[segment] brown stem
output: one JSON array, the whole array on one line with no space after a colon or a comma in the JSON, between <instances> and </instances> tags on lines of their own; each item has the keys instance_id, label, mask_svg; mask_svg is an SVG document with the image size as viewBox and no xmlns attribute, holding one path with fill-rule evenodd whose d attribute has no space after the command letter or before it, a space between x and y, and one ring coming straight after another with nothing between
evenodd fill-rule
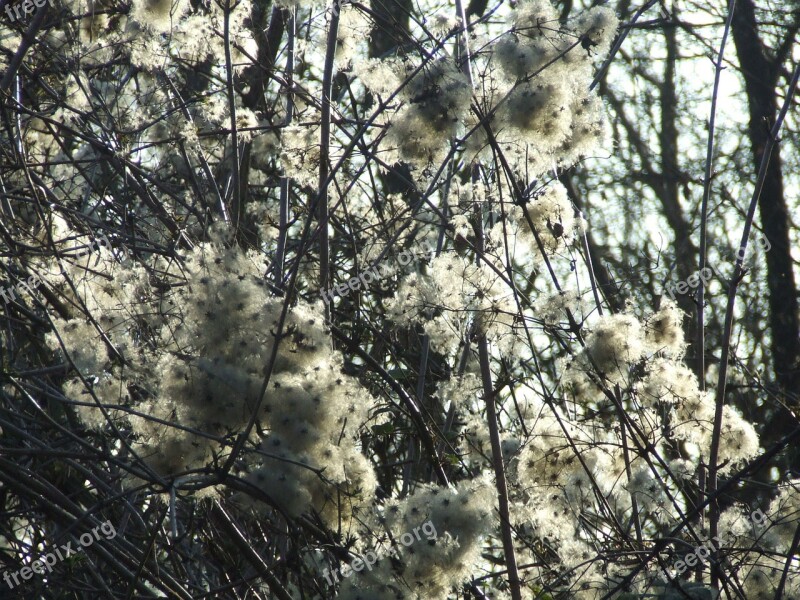
<instances>
[{"instance_id":1,"label":"brown stem","mask_svg":"<svg viewBox=\"0 0 800 600\"><path fill-rule=\"evenodd\" d=\"M738 253L733 275L729 286L717 385L715 413L708 468L708 494L713 497L717 489L718 460L720 444L722 420L722 410L724 405L728 362L730 350L734 308L738 284L744 276L743 263L753 218L764 184L769 165L771 153L777 143L780 130L793 98L800 74L800 63L795 68L791 82L787 90L784 103L771 131L763 155L755 187L746 218L740 246L742 251ZM711 538L717 536L720 507L716 499L710 504L709 517L709 534ZM712 585L716 587L719 577L718 563L712 559Z\"/></svg>"},{"instance_id":2,"label":"brown stem","mask_svg":"<svg viewBox=\"0 0 800 600\"><path fill-rule=\"evenodd\" d=\"M521 600L521 589L513 542L511 526L508 493L498 423L498 417L495 405L495 392L493 388L488 346L488 342L483 323L480 322L482 316L479 312L476 316L479 335L478 342L479 358L491 447L492 451L492 459L498 495L501 535L508 574L512 600ZM482 213L479 206L476 211L477 247L480 255L484 250L484 243Z\"/></svg>"}]
</instances>

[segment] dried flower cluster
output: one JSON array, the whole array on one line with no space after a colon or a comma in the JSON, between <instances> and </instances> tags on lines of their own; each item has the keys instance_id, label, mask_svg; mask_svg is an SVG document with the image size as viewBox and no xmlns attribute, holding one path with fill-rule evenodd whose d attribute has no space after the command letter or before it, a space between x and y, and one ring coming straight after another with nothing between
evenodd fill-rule
<instances>
[{"instance_id":1,"label":"dried flower cluster","mask_svg":"<svg viewBox=\"0 0 800 600\"><path fill-rule=\"evenodd\" d=\"M595 7L570 26L562 28L556 10L547 0L533 0L519 5L514 15L513 28L497 41L491 65L500 67L501 74L495 82L497 105L488 107L496 113L493 123L498 143L514 161L513 167L526 180L535 179L549 169L573 164L577 159L590 153L606 137L600 100L588 91L594 72L592 53L605 54L616 32L618 21L612 10L605 7Z\"/></svg>"},{"instance_id":2,"label":"dried flower cluster","mask_svg":"<svg viewBox=\"0 0 800 600\"><path fill-rule=\"evenodd\" d=\"M283 302L269 292L259 274L254 258L218 245L199 246L180 262L160 264L166 276L159 289L150 285L141 270L123 271L121 278L111 256L103 256L92 277L84 276L74 300L87 306L98 322L56 320L51 342L54 347L63 347L105 410L94 404L77 377L64 390L87 403L78 409L83 421L96 428L106 427L106 413L115 421L125 421L135 435L133 450L151 468L163 476L175 476L206 467L225 456L221 440L244 429L252 417L270 431L261 439L259 457L249 462L261 465L249 476L281 509L295 516L314 508L331 523L371 500L375 485L371 464L357 449L355 436L367 419L371 396L351 377L341 373L341 356L330 349L330 338L323 325L319 306L300 305L288 311L269 389L259 407L263 371L274 349ZM145 334L149 337L137 346L131 340ZM50 275L53 285L63 285L63 279ZM112 286L105 278L110 275L119 279ZM96 352L105 345L108 352Z\"/></svg>"},{"instance_id":3,"label":"dried flower cluster","mask_svg":"<svg viewBox=\"0 0 800 600\"><path fill-rule=\"evenodd\" d=\"M436 539L422 541L410 547L397 558L380 562L375 569L346 581L337 597L348 600L411 600L419 598L438 600L447 598L451 589L469 576L475 564L479 562L483 539L490 531L495 491L490 482L482 480L461 482L455 489L445 489L430 485L420 487L403 500L386 503L372 529L380 534L376 544L385 543L430 520L438 534ZM370 547L371 540L366 537L366 547Z\"/></svg>"},{"instance_id":4,"label":"dried flower cluster","mask_svg":"<svg viewBox=\"0 0 800 600\"><path fill-rule=\"evenodd\" d=\"M417 67L409 63L397 63L398 78L405 78L409 81L402 89L401 96L405 104L391 122L386 142L395 151L389 156L423 165L439 162L448 147L448 140L456 134L467 112L471 96L470 84L449 58L442 58Z\"/></svg>"}]
</instances>

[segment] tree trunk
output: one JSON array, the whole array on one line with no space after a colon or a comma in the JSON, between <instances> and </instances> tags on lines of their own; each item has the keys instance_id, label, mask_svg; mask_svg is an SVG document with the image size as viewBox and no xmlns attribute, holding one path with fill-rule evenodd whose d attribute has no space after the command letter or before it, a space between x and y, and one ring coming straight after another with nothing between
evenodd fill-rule
<instances>
[{"instance_id":1,"label":"tree trunk","mask_svg":"<svg viewBox=\"0 0 800 600\"><path fill-rule=\"evenodd\" d=\"M772 152L759 202L762 231L771 245L766 253L769 299L770 348L776 382L780 389L782 402L790 410L780 409L768 423L764 438L777 438L789 432L797 423L796 415L800 414L800 324L798 320L798 304L789 237L790 220L784 190L780 145L776 144ZM780 65L768 58L757 29L753 0L740 0L736 5L732 26L733 37L745 85L749 109L749 136L753 159L754 171L758 171L777 112L777 85ZM800 452L790 449L789 465L798 465Z\"/></svg>"}]
</instances>

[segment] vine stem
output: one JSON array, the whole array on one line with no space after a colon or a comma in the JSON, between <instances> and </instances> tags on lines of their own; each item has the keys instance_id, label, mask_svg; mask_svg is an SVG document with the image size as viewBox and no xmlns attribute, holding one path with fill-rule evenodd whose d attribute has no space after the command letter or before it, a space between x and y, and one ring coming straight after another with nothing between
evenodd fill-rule
<instances>
[{"instance_id":1,"label":"vine stem","mask_svg":"<svg viewBox=\"0 0 800 600\"><path fill-rule=\"evenodd\" d=\"M501 536L508 575L512 600L522 600L520 581L513 542L506 475L504 466L495 399L496 394L493 388L488 343L485 328L481 314L476 314L478 337L479 360L492 454L492 460L498 497ZM482 215L480 205L476 209L477 248L479 257L484 251L484 237Z\"/></svg>"},{"instance_id":2,"label":"vine stem","mask_svg":"<svg viewBox=\"0 0 800 600\"><path fill-rule=\"evenodd\" d=\"M749 235L755 211L764 183L772 151L778 142L778 136L795 93L800 75L800 62L795 67L783 105L770 132L769 138L764 151L752 197L746 217L740 245L733 273L728 288L728 294L719 367L719 374L715 402L715 413L708 468L708 494L715 498L709 508L709 536L713 539L718 533L718 522L720 514L719 502L715 495L717 485L718 465L723 409L725 401L726 382L735 302L738 285L744 275L743 264ZM712 559L712 584L715 588L719 579L719 570L716 562Z\"/></svg>"},{"instance_id":3,"label":"vine stem","mask_svg":"<svg viewBox=\"0 0 800 600\"><path fill-rule=\"evenodd\" d=\"M723 60L727 39L730 33L736 0L729 0L728 13L715 66L715 76L712 93L708 132L707 153L705 166L703 195L701 205L700 239L698 272L702 273L706 267L708 204L710 199L717 104L721 74L723 69ZM705 391L706 385L704 313L705 297L705 280L701 277L697 293L697 322L696 345L697 360L695 365L698 384L701 391ZM705 494L706 474L701 462L698 474L698 484L699 494ZM699 524L703 525L703 514L701 513ZM701 567L698 565L696 573L699 575ZM698 497L698 501L702 501L702 497Z\"/></svg>"},{"instance_id":4,"label":"vine stem","mask_svg":"<svg viewBox=\"0 0 800 600\"><path fill-rule=\"evenodd\" d=\"M493 391L489 359L488 341L484 332L481 332L478 343L480 366L483 384L492 453L492 459L498 496L501 535L508 575L512 600L521 600L521 589L513 542L510 518L509 501L498 424L498 417L495 405L495 395Z\"/></svg>"},{"instance_id":5,"label":"vine stem","mask_svg":"<svg viewBox=\"0 0 800 600\"><path fill-rule=\"evenodd\" d=\"M231 51L230 28L230 14L233 7L230 0L226 0L224 7L224 45L226 65L226 85L230 116L230 120L232 151L232 198L233 210L229 212L223 200L220 209L225 223L231 223L231 213L233 213L233 223L234 230L238 229L239 223L238 219L241 206L241 186L239 170L240 166L240 157L238 141L238 129L236 117L235 92L233 82L233 67Z\"/></svg>"},{"instance_id":6,"label":"vine stem","mask_svg":"<svg viewBox=\"0 0 800 600\"><path fill-rule=\"evenodd\" d=\"M719 86L723 63L724 52L727 40L731 27L736 0L730 0L726 22L715 67L715 76L712 94L708 132L707 152L704 177L704 187L701 208L699 261L699 272L706 268L708 203L710 199L715 127ZM698 287L697 340L697 349L698 357L696 367L696 374L701 390L705 390L705 362L704 309L705 282L702 277Z\"/></svg>"},{"instance_id":7,"label":"vine stem","mask_svg":"<svg viewBox=\"0 0 800 600\"><path fill-rule=\"evenodd\" d=\"M320 282L320 289L327 290L330 286L330 254L328 228L329 218L329 200L328 196L331 119L331 101L334 65L340 17L340 11L338 3L334 3L334 7L330 12L330 22L328 34L323 76L321 116L320 145L320 157L318 195L316 214L319 230ZM326 320L332 323L332 312L329 304L325 304Z\"/></svg>"},{"instance_id":8,"label":"vine stem","mask_svg":"<svg viewBox=\"0 0 800 600\"><path fill-rule=\"evenodd\" d=\"M279 214L279 232L276 251L274 278L276 286L282 289L284 280L284 267L288 232L289 210L291 187L291 177L286 175L281 178ZM286 68L286 115L285 126L290 126L293 118L294 106L293 100L294 56L296 28L295 10L293 7L288 18L288 32Z\"/></svg>"},{"instance_id":9,"label":"vine stem","mask_svg":"<svg viewBox=\"0 0 800 600\"><path fill-rule=\"evenodd\" d=\"M488 342L483 322L482 315L478 313L475 317L477 326L480 369L486 406L486 415L488 423L499 509L501 535L512 600L522 600L521 588L513 541L513 534L511 526L508 491L504 466L491 372ZM467 78L471 88L475 87L471 71L471 59L468 40L467 20L462 0L456 0L456 8L461 24L458 47L462 71ZM476 260L479 264L485 250L483 224L483 217L481 206L476 206ZM473 181L478 180L479 166L476 162L473 166Z\"/></svg>"}]
</instances>

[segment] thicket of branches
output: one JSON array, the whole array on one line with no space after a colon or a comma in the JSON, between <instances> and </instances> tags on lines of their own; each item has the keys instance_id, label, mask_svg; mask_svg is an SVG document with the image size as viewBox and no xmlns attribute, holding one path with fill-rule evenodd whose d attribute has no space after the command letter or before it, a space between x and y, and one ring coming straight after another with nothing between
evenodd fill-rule
<instances>
[{"instance_id":1,"label":"thicket of branches","mask_svg":"<svg viewBox=\"0 0 800 600\"><path fill-rule=\"evenodd\" d=\"M719 266L727 187L714 187L716 101L729 32L741 50L754 43L732 5L703 42L715 53L705 174L695 181L680 179L675 80L677 15L657 6L554 7L547 1L412 6L410 2L272 5L264 0L94 2L66 1L0 25L4 139L0 148L2 347L0 426L0 553L5 573L18 573L38 558L108 521L117 532L15 586L0 581L0 597L351 598L799 598L800 493L792 448L798 445L796 313L787 210L775 162L800 70L782 66L793 54L780 43L771 85L788 84L767 114L766 135L752 129L753 157L737 183L749 196L735 219L743 257L751 253L755 207L774 249L767 256L770 327L756 326L736 302L750 262L735 259L724 271L727 278L708 287L690 276L710 264ZM605 176L609 191L651 185L676 236L669 267L693 289L672 302L653 274L619 288L613 250L630 251L595 200ZM636 51L665 31L667 76L660 85L660 175L620 97L631 92L612 65L637 63ZM690 218L682 213L679 187L698 186ZM624 228L646 238L647 224L631 210ZM763 350L757 367L735 358L751 344ZM392 547L398 551L365 568L363 557ZM436 536L401 540L428 523ZM702 545L710 549L704 561L686 561ZM648 240L648 260L663 255Z\"/></svg>"}]
</instances>

